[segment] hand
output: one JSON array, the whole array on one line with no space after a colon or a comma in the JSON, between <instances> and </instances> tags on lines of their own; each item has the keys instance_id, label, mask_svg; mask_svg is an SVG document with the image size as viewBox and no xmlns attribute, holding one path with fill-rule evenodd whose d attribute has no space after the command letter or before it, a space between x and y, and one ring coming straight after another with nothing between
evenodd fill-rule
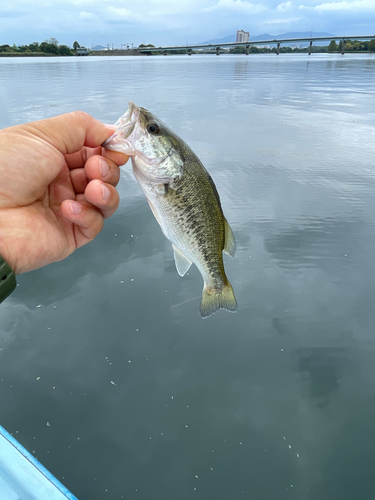
<instances>
[{"instance_id":1,"label":"hand","mask_svg":"<svg viewBox=\"0 0 375 500\"><path fill-rule=\"evenodd\" d=\"M115 188L119 180L119 167L129 159L125 154L106 151L99 146L115 131L113 127L105 125L83 112L75 112L48 119L0 130L0 254L17 275L63 259L76 249L91 241L102 229L104 219L112 215L118 207L119 196Z\"/></svg>"}]
</instances>

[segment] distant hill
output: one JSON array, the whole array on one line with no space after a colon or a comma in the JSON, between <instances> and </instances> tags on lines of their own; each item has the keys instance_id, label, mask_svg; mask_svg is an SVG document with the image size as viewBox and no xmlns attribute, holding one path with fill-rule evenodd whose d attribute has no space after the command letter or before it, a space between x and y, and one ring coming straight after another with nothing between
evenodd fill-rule
<instances>
[{"instance_id":1,"label":"distant hill","mask_svg":"<svg viewBox=\"0 0 375 500\"><path fill-rule=\"evenodd\" d=\"M95 46L94 46L92 50L103 50L108 48L101 45L97 45Z\"/></svg>"},{"instance_id":2,"label":"distant hill","mask_svg":"<svg viewBox=\"0 0 375 500\"><path fill-rule=\"evenodd\" d=\"M275 35L267 34L263 34L255 36L250 36L250 41L257 41L279 39L302 38L306 38L311 36L320 37L330 37L335 35L325 32L312 32L290 32L282 34ZM218 38L198 43L197 45L203 44L207 44L230 43L236 41L236 34L232 34L222 38ZM326 42L322 42L322 46L326 44ZM327 44L330 42L328 40Z\"/></svg>"},{"instance_id":3,"label":"distant hill","mask_svg":"<svg viewBox=\"0 0 375 500\"><path fill-rule=\"evenodd\" d=\"M229 35L225 37L221 38L212 39L207 41L202 42L198 42L196 45L212 44L221 43L228 43L235 42L236 40L236 36L235 34L233 35Z\"/></svg>"},{"instance_id":4,"label":"distant hill","mask_svg":"<svg viewBox=\"0 0 375 500\"><path fill-rule=\"evenodd\" d=\"M313 32L290 32L282 34L276 35L264 34L253 37L250 36L250 40L256 41L278 39L304 38L307 38L311 36L318 37L331 37L336 35L325 32Z\"/></svg>"}]
</instances>

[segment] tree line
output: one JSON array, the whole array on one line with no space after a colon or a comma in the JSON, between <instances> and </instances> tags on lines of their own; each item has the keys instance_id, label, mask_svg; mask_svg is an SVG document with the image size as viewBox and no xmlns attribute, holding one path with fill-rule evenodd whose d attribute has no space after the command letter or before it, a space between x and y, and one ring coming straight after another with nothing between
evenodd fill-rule
<instances>
[{"instance_id":1,"label":"tree line","mask_svg":"<svg viewBox=\"0 0 375 500\"><path fill-rule=\"evenodd\" d=\"M40 55L44 54L62 56L72 56L76 54L76 50L81 47L76 40L71 47L60 43L55 38L51 38L40 43L34 42L28 45L19 45L13 44L12 46L8 44L0 45L0 55ZM375 52L375 39L368 41L346 40L345 52L360 52L366 51ZM316 46L312 45L311 50L314 53L325 53L342 52L342 47L343 43L341 40L338 44L333 39L328 46ZM258 47L254 45L250 45L249 50L250 53L265 53L276 52L276 47ZM309 52L309 47L302 48L285 46L280 46L279 53L302 52ZM238 46L230 49L230 53L238 54L247 52L244 46ZM154 48L154 45L150 44L145 45L141 44L138 48ZM187 52L183 49L178 51L174 51L175 54ZM156 51L149 54L156 55L160 55L161 51Z\"/></svg>"},{"instance_id":2,"label":"tree line","mask_svg":"<svg viewBox=\"0 0 375 500\"><path fill-rule=\"evenodd\" d=\"M20 55L25 54L23 55L39 54L47 54L63 56L71 56L75 55L77 48L81 48L79 44L76 40L73 44L73 47L61 44L61 46L56 38L51 38L40 43L34 42L28 45L21 45L17 46L16 44L11 45L5 44L0 46L0 53L4 54L14 55L18 54Z\"/></svg>"},{"instance_id":3,"label":"tree line","mask_svg":"<svg viewBox=\"0 0 375 500\"><path fill-rule=\"evenodd\" d=\"M375 52L375 38L369 41L346 40L345 52L353 52L366 51ZM343 43L341 40L338 45L333 39L328 46L316 46L312 45L311 52L316 53L325 53L342 52L342 47ZM309 47L297 48L299 47L280 46L279 52L282 53L299 52L304 53L309 52ZM276 47L258 47L250 44L249 51L251 53L265 53L276 52ZM229 53L245 53L246 49L242 46L231 48Z\"/></svg>"},{"instance_id":4,"label":"tree line","mask_svg":"<svg viewBox=\"0 0 375 500\"><path fill-rule=\"evenodd\" d=\"M347 40L345 46L345 52L350 51L348 52L361 51L366 51L375 52L375 39L371 39L373 40L367 41ZM327 52L342 52L343 43L341 40L338 45L335 40L332 40L327 48Z\"/></svg>"},{"instance_id":5,"label":"tree line","mask_svg":"<svg viewBox=\"0 0 375 500\"><path fill-rule=\"evenodd\" d=\"M375 39L368 41L346 40L345 52L358 52L360 51L375 52ZM322 46L312 45L311 50L312 53L323 53L342 52L343 41L341 41L337 44L333 39L328 46ZM279 49L279 53L289 53L294 52L307 53L311 49L307 46L302 48L286 46L281 45ZM276 47L258 47L254 45L249 45L249 53L269 53L276 52ZM237 46L230 49L229 52L235 54L241 54L246 52L246 48L243 46ZM179 50L174 50L172 54L186 54L188 50L184 49ZM139 48L145 49L149 48L155 48L155 46L151 44L144 45L140 43ZM161 51L148 52L148 55L161 55ZM192 53L198 53L193 48ZM212 50L214 53L215 49L213 46Z\"/></svg>"}]
</instances>

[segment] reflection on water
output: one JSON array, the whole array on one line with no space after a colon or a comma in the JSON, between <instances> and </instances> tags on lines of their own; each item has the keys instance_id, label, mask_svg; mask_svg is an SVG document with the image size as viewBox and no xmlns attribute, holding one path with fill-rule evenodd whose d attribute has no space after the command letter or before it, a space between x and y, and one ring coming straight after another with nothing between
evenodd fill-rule
<instances>
[{"instance_id":1,"label":"reflection on water","mask_svg":"<svg viewBox=\"0 0 375 500\"><path fill-rule=\"evenodd\" d=\"M0 422L80 499L127 498L235 499L246 498L278 500L371 498L374 490L372 440L374 432L374 313L375 277L374 246L375 139L373 74L375 61L374 55L284 55L194 56L99 58L0 59L1 97L6 106L0 117L1 127L81 108L106 122L114 122L126 110L128 99L151 110L189 143L212 174L239 247L235 259L226 259L226 268L240 305L236 316L222 312L202 322L197 311L203 282L194 266L183 279L176 274L171 247L162 234L128 166L124 167L119 187L121 206L95 241L66 260L18 278L19 286L11 298L2 304L0 331Z\"/></svg>"},{"instance_id":2,"label":"reflection on water","mask_svg":"<svg viewBox=\"0 0 375 500\"><path fill-rule=\"evenodd\" d=\"M348 359L343 358L344 350L336 348L314 348L310 349L305 349L299 353L299 363L298 370L301 374L302 379L307 388L307 395L319 401L319 406L323 407L331 403L331 397L340 387L339 382L342 376L342 366L346 367L348 364Z\"/></svg>"}]
</instances>

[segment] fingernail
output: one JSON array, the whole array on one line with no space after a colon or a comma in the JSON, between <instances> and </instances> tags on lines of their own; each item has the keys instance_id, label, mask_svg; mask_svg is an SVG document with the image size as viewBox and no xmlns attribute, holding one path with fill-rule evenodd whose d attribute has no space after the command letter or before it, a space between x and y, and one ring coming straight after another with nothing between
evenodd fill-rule
<instances>
[{"instance_id":1,"label":"fingernail","mask_svg":"<svg viewBox=\"0 0 375 500\"><path fill-rule=\"evenodd\" d=\"M99 165L100 173L103 178L107 176L109 173L109 167L106 161L105 160L100 158L99 161Z\"/></svg>"},{"instance_id":2,"label":"fingernail","mask_svg":"<svg viewBox=\"0 0 375 500\"><path fill-rule=\"evenodd\" d=\"M103 199L106 202L109 198L111 193L107 186L106 187L103 183L102 185Z\"/></svg>"},{"instance_id":3,"label":"fingernail","mask_svg":"<svg viewBox=\"0 0 375 500\"><path fill-rule=\"evenodd\" d=\"M75 215L79 215L77 214L81 213L82 209L81 205L79 203L72 201L70 203L72 213Z\"/></svg>"}]
</instances>

